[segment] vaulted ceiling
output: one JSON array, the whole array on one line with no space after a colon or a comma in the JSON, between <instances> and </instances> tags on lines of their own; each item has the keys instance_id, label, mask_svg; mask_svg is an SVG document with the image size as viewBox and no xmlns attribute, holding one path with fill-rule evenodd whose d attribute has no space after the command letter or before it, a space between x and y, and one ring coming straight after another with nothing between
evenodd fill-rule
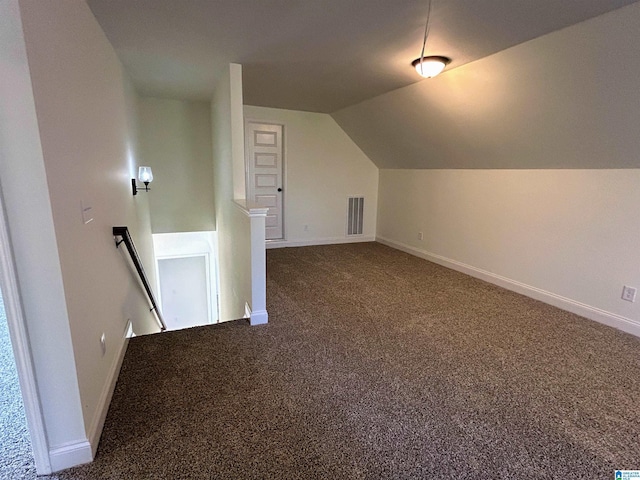
<instances>
[{"instance_id":1,"label":"vaulted ceiling","mask_svg":"<svg viewBox=\"0 0 640 480\"><path fill-rule=\"evenodd\" d=\"M427 0L112 0L87 0L89 5L140 92L147 95L189 99L210 99L218 76L230 62L243 64L245 104L330 113L422 80L409 65L420 53L428 4ZM426 53L452 57L449 70L545 34L635 2L629 0L433 0L430 34Z\"/></svg>"}]
</instances>

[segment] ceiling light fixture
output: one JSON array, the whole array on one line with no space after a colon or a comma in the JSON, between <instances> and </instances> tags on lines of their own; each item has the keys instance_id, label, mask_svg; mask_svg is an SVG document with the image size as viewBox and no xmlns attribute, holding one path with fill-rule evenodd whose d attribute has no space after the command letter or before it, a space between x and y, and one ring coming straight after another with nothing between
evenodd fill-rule
<instances>
[{"instance_id":1,"label":"ceiling light fixture","mask_svg":"<svg viewBox=\"0 0 640 480\"><path fill-rule=\"evenodd\" d=\"M412 64L420 75L426 78L432 78L439 74L452 60L443 56L424 56L429 30L429 23L431 12L431 0L428 1L428 9L423 42L421 53L419 58L413 61Z\"/></svg>"},{"instance_id":2,"label":"ceiling light fixture","mask_svg":"<svg viewBox=\"0 0 640 480\"><path fill-rule=\"evenodd\" d=\"M442 56L427 56L413 61L412 64L420 75L426 78L432 78L441 73L445 66L451 62L449 58Z\"/></svg>"}]
</instances>

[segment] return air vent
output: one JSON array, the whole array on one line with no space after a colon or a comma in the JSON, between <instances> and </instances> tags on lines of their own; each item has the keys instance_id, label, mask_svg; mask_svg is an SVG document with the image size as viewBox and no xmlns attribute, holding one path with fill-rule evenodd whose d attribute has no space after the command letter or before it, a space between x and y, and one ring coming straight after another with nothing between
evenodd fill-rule
<instances>
[{"instance_id":1,"label":"return air vent","mask_svg":"<svg viewBox=\"0 0 640 480\"><path fill-rule=\"evenodd\" d=\"M364 201L364 197L348 197L348 213L347 234L348 236L357 235L363 235L363 223Z\"/></svg>"}]
</instances>

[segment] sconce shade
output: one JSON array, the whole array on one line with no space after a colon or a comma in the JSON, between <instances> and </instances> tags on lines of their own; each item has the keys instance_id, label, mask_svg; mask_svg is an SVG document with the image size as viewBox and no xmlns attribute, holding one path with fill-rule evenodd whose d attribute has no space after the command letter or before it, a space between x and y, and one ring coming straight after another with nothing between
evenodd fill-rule
<instances>
[{"instance_id":1,"label":"sconce shade","mask_svg":"<svg viewBox=\"0 0 640 480\"><path fill-rule=\"evenodd\" d=\"M153 179L153 175L151 167L145 166L141 166L139 167L138 176L138 180L146 184L150 183Z\"/></svg>"},{"instance_id":2,"label":"sconce shade","mask_svg":"<svg viewBox=\"0 0 640 480\"><path fill-rule=\"evenodd\" d=\"M426 78L432 78L441 73L445 66L451 62L451 59L441 56L428 56L419 58L413 61L412 64L420 75Z\"/></svg>"},{"instance_id":3,"label":"sconce shade","mask_svg":"<svg viewBox=\"0 0 640 480\"><path fill-rule=\"evenodd\" d=\"M153 178L153 174L151 168L147 166L140 166L138 172L138 180L144 183L144 190L138 190L138 187L136 183L136 179L134 178L131 179L132 189L132 193L134 196L137 195L138 191L143 191L147 192L150 190L148 186L150 182L152 182Z\"/></svg>"}]
</instances>

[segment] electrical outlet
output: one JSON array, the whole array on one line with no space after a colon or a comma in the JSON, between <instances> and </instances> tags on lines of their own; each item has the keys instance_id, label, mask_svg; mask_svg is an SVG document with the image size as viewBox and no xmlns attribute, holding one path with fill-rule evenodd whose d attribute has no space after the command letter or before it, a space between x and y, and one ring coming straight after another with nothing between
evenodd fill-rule
<instances>
[{"instance_id":1,"label":"electrical outlet","mask_svg":"<svg viewBox=\"0 0 640 480\"><path fill-rule=\"evenodd\" d=\"M100 343L103 357L106 353L106 337L104 333L103 332L100 338Z\"/></svg>"},{"instance_id":2,"label":"electrical outlet","mask_svg":"<svg viewBox=\"0 0 640 480\"><path fill-rule=\"evenodd\" d=\"M636 288L624 285L621 299L631 302L635 302L635 301L637 290Z\"/></svg>"},{"instance_id":3,"label":"electrical outlet","mask_svg":"<svg viewBox=\"0 0 640 480\"><path fill-rule=\"evenodd\" d=\"M423 232L418 232L418 240L422 240L424 239Z\"/></svg>"}]
</instances>

